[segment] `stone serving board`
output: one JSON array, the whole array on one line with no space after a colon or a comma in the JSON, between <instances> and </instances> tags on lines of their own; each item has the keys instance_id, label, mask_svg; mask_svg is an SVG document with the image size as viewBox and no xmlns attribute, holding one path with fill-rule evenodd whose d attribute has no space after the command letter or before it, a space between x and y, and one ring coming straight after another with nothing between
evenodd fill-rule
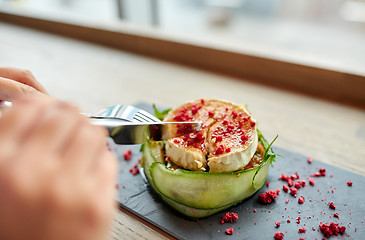
<instances>
[{"instance_id":1,"label":"stone serving board","mask_svg":"<svg viewBox=\"0 0 365 240\"><path fill-rule=\"evenodd\" d=\"M338 235L338 239L364 239L365 233L365 177L315 160L310 165L307 161L307 157L284 149L274 148L275 153L282 154L270 168L267 180L270 182L269 187L266 185L250 198L224 211L203 219L193 219L185 217L177 212L162 201L159 197L150 187L141 174L133 175L128 171L141 158L140 145L128 146L122 146L111 143L110 147L119 158L118 199L120 206L154 225L178 239L200 240L205 239L273 239L275 232L280 231L284 234L284 239L322 239L323 235L319 230L320 222L326 223L334 222L346 227L345 235ZM293 174L297 171L301 179L305 179L307 183L305 187L299 189L297 199L282 190L284 182L278 179L282 173L289 175ZM257 199L259 194L268 190L274 190L278 187L281 191L276 201L269 205L260 204ZM239 218L236 222L220 224L221 216L228 211L237 213ZM318 172L319 168L326 168L326 177L310 177L316 181L314 186L309 186L308 177L313 173ZM132 159L127 161L123 159L123 152L130 148L133 153ZM234 231L233 235L227 235L224 230L232 227ZM298 198L302 194L306 201L302 204L298 204ZM335 210L328 208L328 202L334 202L336 206ZM299 228L307 228L306 233L298 233ZM334 212L339 214L339 219L333 217ZM352 181L353 185L349 187L346 181ZM276 227L275 222L281 222L280 227ZM301 217L300 224L296 223L298 217Z\"/></svg>"}]
</instances>

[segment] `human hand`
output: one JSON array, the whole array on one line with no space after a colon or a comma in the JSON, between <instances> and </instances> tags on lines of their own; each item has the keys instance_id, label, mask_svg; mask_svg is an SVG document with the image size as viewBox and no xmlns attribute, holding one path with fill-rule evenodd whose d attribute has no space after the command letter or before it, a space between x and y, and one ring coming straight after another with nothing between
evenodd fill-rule
<instances>
[{"instance_id":1,"label":"human hand","mask_svg":"<svg viewBox=\"0 0 365 240\"><path fill-rule=\"evenodd\" d=\"M31 95L48 94L41 84L36 80L31 72L27 70L18 69L14 68L0 68L0 100L6 100L11 101L16 98L22 95Z\"/></svg>"},{"instance_id":2,"label":"human hand","mask_svg":"<svg viewBox=\"0 0 365 240\"><path fill-rule=\"evenodd\" d=\"M0 122L0 239L51 239L78 239L100 239L104 237L112 217L115 201L115 186L117 170L116 160L106 147L106 131L102 128L90 125L86 118L80 114L76 108L70 105L45 96L30 97L14 101L12 108L4 109Z\"/></svg>"}]
</instances>

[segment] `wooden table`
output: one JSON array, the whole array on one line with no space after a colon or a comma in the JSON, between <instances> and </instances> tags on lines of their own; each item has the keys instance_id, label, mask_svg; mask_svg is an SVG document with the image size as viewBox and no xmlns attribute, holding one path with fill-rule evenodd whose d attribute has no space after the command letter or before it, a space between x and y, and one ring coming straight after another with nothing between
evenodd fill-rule
<instances>
[{"instance_id":1,"label":"wooden table","mask_svg":"<svg viewBox=\"0 0 365 240\"><path fill-rule=\"evenodd\" d=\"M290 92L271 88L223 75L191 68L96 45L7 24L0 22L0 65L29 69L53 96L76 104L85 112L92 112L113 104L134 104L138 102L155 103L159 106L176 106L190 100L201 98L213 98L224 99L240 103L246 103L258 121L259 127L269 140L279 133L279 138L275 145L354 172L365 175L365 112L359 109L320 100ZM112 235L117 239L162 239L171 237L147 223L122 210L118 210Z\"/></svg>"}]
</instances>

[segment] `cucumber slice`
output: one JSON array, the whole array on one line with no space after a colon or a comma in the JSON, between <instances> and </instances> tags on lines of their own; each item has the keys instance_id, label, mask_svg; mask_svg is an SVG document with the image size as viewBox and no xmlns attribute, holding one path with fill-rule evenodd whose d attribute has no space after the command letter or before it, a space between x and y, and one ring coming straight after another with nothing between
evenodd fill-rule
<instances>
[{"instance_id":1,"label":"cucumber slice","mask_svg":"<svg viewBox=\"0 0 365 240\"><path fill-rule=\"evenodd\" d=\"M265 183L268 173L269 167L271 161L270 157L266 162L256 168L256 172L254 176L253 175L252 184L253 188L254 188L257 190L259 190ZM264 166L267 165L267 167Z\"/></svg>"},{"instance_id":2,"label":"cucumber slice","mask_svg":"<svg viewBox=\"0 0 365 240\"><path fill-rule=\"evenodd\" d=\"M207 217L214 214L224 210L232 206L234 204L226 206L225 206L221 208L211 209L199 209L186 206L176 202L171 199L168 198L163 195L160 194L161 197L164 202L165 202L177 211L186 216L194 218L202 218Z\"/></svg>"},{"instance_id":3,"label":"cucumber slice","mask_svg":"<svg viewBox=\"0 0 365 240\"><path fill-rule=\"evenodd\" d=\"M252 180L256 173L256 168L234 173L214 173L187 171L180 169L174 170L168 169L163 163L153 162L150 168L150 174L154 185L158 191L166 197L176 202L189 207L200 209L213 209L222 208L226 206L230 206L249 197L257 191L252 185ZM269 164L267 160L258 171L260 178L255 179L257 186L264 184L268 172Z\"/></svg>"},{"instance_id":4,"label":"cucumber slice","mask_svg":"<svg viewBox=\"0 0 365 240\"><path fill-rule=\"evenodd\" d=\"M149 169L153 162L164 162L163 155L163 148L164 144L162 141L154 142L156 141L152 141L150 142L146 142L143 147L143 153L141 163L141 165L146 176L150 184L151 182L152 184L152 180Z\"/></svg>"}]
</instances>

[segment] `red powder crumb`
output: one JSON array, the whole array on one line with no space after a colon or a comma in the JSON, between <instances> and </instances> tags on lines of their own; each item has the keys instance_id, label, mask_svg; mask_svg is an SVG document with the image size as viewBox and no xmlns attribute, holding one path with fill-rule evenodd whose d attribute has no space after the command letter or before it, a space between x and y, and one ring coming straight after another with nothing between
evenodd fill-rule
<instances>
[{"instance_id":1,"label":"red powder crumb","mask_svg":"<svg viewBox=\"0 0 365 240\"><path fill-rule=\"evenodd\" d=\"M296 218L297 221L295 222L298 224L300 224L301 217Z\"/></svg>"},{"instance_id":2,"label":"red powder crumb","mask_svg":"<svg viewBox=\"0 0 365 240\"><path fill-rule=\"evenodd\" d=\"M139 174L139 169L137 168L131 168L130 167L129 172L133 174L131 175L135 175Z\"/></svg>"},{"instance_id":3,"label":"red powder crumb","mask_svg":"<svg viewBox=\"0 0 365 240\"><path fill-rule=\"evenodd\" d=\"M275 222L276 227L278 228L281 224L280 222Z\"/></svg>"},{"instance_id":4,"label":"red powder crumb","mask_svg":"<svg viewBox=\"0 0 365 240\"><path fill-rule=\"evenodd\" d=\"M227 222L231 222L231 223L237 220L238 218L238 214L233 212L227 212L226 214L222 216L221 223L222 224L226 223Z\"/></svg>"},{"instance_id":5,"label":"red powder crumb","mask_svg":"<svg viewBox=\"0 0 365 240\"><path fill-rule=\"evenodd\" d=\"M287 203L289 203L289 199L288 199L284 201Z\"/></svg>"},{"instance_id":6,"label":"red powder crumb","mask_svg":"<svg viewBox=\"0 0 365 240\"><path fill-rule=\"evenodd\" d=\"M289 180L289 176L286 176L283 172L280 178L277 179L279 180L288 181Z\"/></svg>"},{"instance_id":7,"label":"red powder crumb","mask_svg":"<svg viewBox=\"0 0 365 240\"><path fill-rule=\"evenodd\" d=\"M288 180L288 184L291 188L294 184L294 181L291 179Z\"/></svg>"},{"instance_id":8,"label":"red powder crumb","mask_svg":"<svg viewBox=\"0 0 365 240\"><path fill-rule=\"evenodd\" d=\"M326 169L325 168L321 168L320 167L319 172L312 174L309 176L316 177L326 176Z\"/></svg>"},{"instance_id":9,"label":"red powder crumb","mask_svg":"<svg viewBox=\"0 0 365 240\"><path fill-rule=\"evenodd\" d=\"M306 182L303 178L301 181L301 185L303 188L306 184Z\"/></svg>"},{"instance_id":10,"label":"red powder crumb","mask_svg":"<svg viewBox=\"0 0 365 240\"><path fill-rule=\"evenodd\" d=\"M319 226L320 229L323 234L327 237L333 236L333 235L337 236L340 232L341 235L343 235L346 229L347 228L343 226L339 226L339 224L336 224L332 222L328 225L324 224L321 223Z\"/></svg>"},{"instance_id":11,"label":"red powder crumb","mask_svg":"<svg viewBox=\"0 0 365 240\"><path fill-rule=\"evenodd\" d=\"M277 240L282 240L284 238L284 234L281 232L276 232L274 235L274 239Z\"/></svg>"},{"instance_id":12,"label":"red powder crumb","mask_svg":"<svg viewBox=\"0 0 365 240\"><path fill-rule=\"evenodd\" d=\"M298 190L297 188L291 188L290 190L291 196L292 194L295 198L296 196L296 194Z\"/></svg>"},{"instance_id":13,"label":"red powder crumb","mask_svg":"<svg viewBox=\"0 0 365 240\"><path fill-rule=\"evenodd\" d=\"M312 159L313 158L309 157L308 156L307 161L310 165L312 163Z\"/></svg>"},{"instance_id":14,"label":"red powder crumb","mask_svg":"<svg viewBox=\"0 0 365 240\"><path fill-rule=\"evenodd\" d=\"M334 203L333 202L331 202L329 203L328 204L331 209L336 209L336 207Z\"/></svg>"},{"instance_id":15,"label":"red powder crumb","mask_svg":"<svg viewBox=\"0 0 365 240\"><path fill-rule=\"evenodd\" d=\"M225 232L227 233L225 234L232 235L234 233L233 228L229 228L228 229L227 228Z\"/></svg>"},{"instance_id":16,"label":"red powder crumb","mask_svg":"<svg viewBox=\"0 0 365 240\"><path fill-rule=\"evenodd\" d=\"M263 203L264 204L269 204L271 203L273 199L277 198L277 196L280 191L279 189L278 189L274 191L272 190L264 192L266 193L261 193L259 196L259 202Z\"/></svg>"},{"instance_id":17,"label":"red powder crumb","mask_svg":"<svg viewBox=\"0 0 365 240\"><path fill-rule=\"evenodd\" d=\"M292 221L288 220L287 219L287 223L290 223Z\"/></svg>"},{"instance_id":18,"label":"red powder crumb","mask_svg":"<svg viewBox=\"0 0 365 240\"><path fill-rule=\"evenodd\" d=\"M283 191L288 192L289 188L289 186L285 184L283 186Z\"/></svg>"},{"instance_id":19,"label":"red powder crumb","mask_svg":"<svg viewBox=\"0 0 365 240\"><path fill-rule=\"evenodd\" d=\"M129 150L127 150L123 152L123 156L125 160L130 160L132 157L132 152L129 148Z\"/></svg>"},{"instance_id":20,"label":"red powder crumb","mask_svg":"<svg viewBox=\"0 0 365 240\"><path fill-rule=\"evenodd\" d=\"M339 214L338 213L334 213L334 217L339 218Z\"/></svg>"},{"instance_id":21,"label":"red powder crumb","mask_svg":"<svg viewBox=\"0 0 365 240\"><path fill-rule=\"evenodd\" d=\"M300 204L303 204L305 199L302 195L298 200L299 205Z\"/></svg>"},{"instance_id":22,"label":"red powder crumb","mask_svg":"<svg viewBox=\"0 0 365 240\"><path fill-rule=\"evenodd\" d=\"M256 211L258 210L254 209L254 213L258 212Z\"/></svg>"},{"instance_id":23,"label":"red powder crumb","mask_svg":"<svg viewBox=\"0 0 365 240\"><path fill-rule=\"evenodd\" d=\"M132 175L136 175L139 174L139 169L137 168L130 168L129 170L131 174L132 172Z\"/></svg>"},{"instance_id":24,"label":"red powder crumb","mask_svg":"<svg viewBox=\"0 0 365 240\"><path fill-rule=\"evenodd\" d=\"M302 186L301 182L302 181L298 180L297 181L296 180L294 184L295 188L301 188Z\"/></svg>"},{"instance_id":25,"label":"red powder crumb","mask_svg":"<svg viewBox=\"0 0 365 240\"><path fill-rule=\"evenodd\" d=\"M350 186L352 186L353 182L352 184L352 181L347 181L347 185Z\"/></svg>"},{"instance_id":26,"label":"red powder crumb","mask_svg":"<svg viewBox=\"0 0 365 240\"><path fill-rule=\"evenodd\" d=\"M298 231L298 233L304 233L308 230L304 228L300 228Z\"/></svg>"},{"instance_id":27,"label":"red powder crumb","mask_svg":"<svg viewBox=\"0 0 365 240\"><path fill-rule=\"evenodd\" d=\"M315 181L313 179L309 179L309 183L312 187L313 186L315 185Z\"/></svg>"},{"instance_id":28,"label":"red powder crumb","mask_svg":"<svg viewBox=\"0 0 365 240\"><path fill-rule=\"evenodd\" d=\"M269 187L270 186L270 182L268 181L267 180L266 186Z\"/></svg>"}]
</instances>

